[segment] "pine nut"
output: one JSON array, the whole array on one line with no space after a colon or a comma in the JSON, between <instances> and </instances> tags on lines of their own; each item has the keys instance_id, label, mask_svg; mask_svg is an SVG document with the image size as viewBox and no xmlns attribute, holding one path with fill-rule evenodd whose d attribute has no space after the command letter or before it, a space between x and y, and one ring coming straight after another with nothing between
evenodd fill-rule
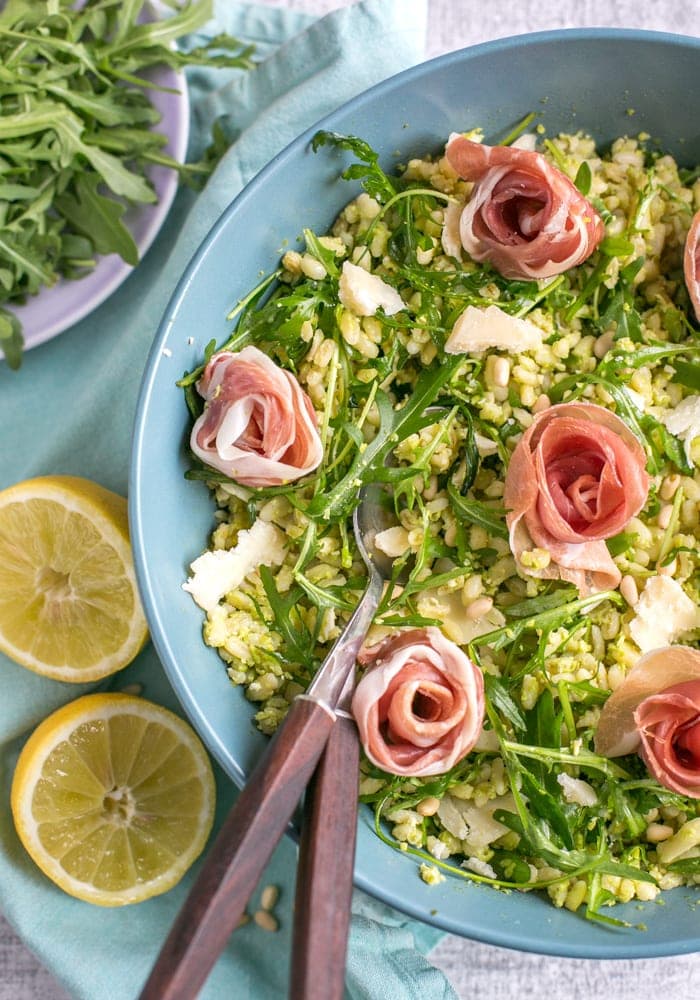
<instances>
[{"instance_id":1,"label":"pine nut","mask_svg":"<svg viewBox=\"0 0 700 1000\"><path fill-rule=\"evenodd\" d=\"M326 276L327 272L323 264L309 254L304 254L301 259L300 266L303 274L312 280L323 280Z\"/></svg>"},{"instance_id":2,"label":"pine nut","mask_svg":"<svg viewBox=\"0 0 700 1000\"><path fill-rule=\"evenodd\" d=\"M622 579L619 586L620 593L627 603L632 607L638 603L639 595L637 585L633 577L629 575L625 575Z\"/></svg>"},{"instance_id":3,"label":"pine nut","mask_svg":"<svg viewBox=\"0 0 700 1000\"><path fill-rule=\"evenodd\" d=\"M657 573L662 576L667 576L671 577L675 575L677 567L677 561L675 557L674 557L671 562L665 565L659 565L657 568Z\"/></svg>"},{"instance_id":4,"label":"pine nut","mask_svg":"<svg viewBox=\"0 0 700 1000\"><path fill-rule=\"evenodd\" d=\"M272 914L265 910L258 910L254 915L254 920L257 925L268 932L276 932L279 928L279 924L276 918Z\"/></svg>"},{"instance_id":5,"label":"pine nut","mask_svg":"<svg viewBox=\"0 0 700 1000\"><path fill-rule=\"evenodd\" d=\"M495 360L493 368L493 381L496 386L503 387L507 387L509 382L510 377L511 365L509 360L505 358L500 357Z\"/></svg>"},{"instance_id":6,"label":"pine nut","mask_svg":"<svg viewBox=\"0 0 700 1000\"><path fill-rule=\"evenodd\" d=\"M250 918L249 914L244 912L240 918L237 925L238 928L242 927L246 925L250 922Z\"/></svg>"},{"instance_id":7,"label":"pine nut","mask_svg":"<svg viewBox=\"0 0 700 1000\"><path fill-rule=\"evenodd\" d=\"M415 810L421 815L426 817L434 815L438 810L440 803L439 799L433 796L429 796L418 803Z\"/></svg>"},{"instance_id":8,"label":"pine nut","mask_svg":"<svg viewBox=\"0 0 700 1000\"><path fill-rule=\"evenodd\" d=\"M657 522L659 527L664 530L667 529L671 519L673 508L672 504L665 504L660 510L657 516Z\"/></svg>"},{"instance_id":9,"label":"pine nut","mask_svg":"<svg viewBox=\"0 0 700 1000\"><path fill-rule=\"evenodd\" d=\"M481 576L477 574L470 577L465 581L462 591L462 602L465 607L475 600L480 597L483 591L483 585Z\"/></svg>"},{"instance_id":10,"label":"pine nut","mask_svg":"<svg viewBox=\"0 0 700 1000\"><path fill-rule=\"evenodd\" d=\"M493 599L487 596L483 596L471 602L465 609L465 616L470 620L478 620L489 612L493 606Z\"/></svg>"},{"instance_id":11,"label":"pine nut","mask_svg":"<svg viewBox=\"0 0 700 1000\"><path fill-rule=\"evenodd\" d=\"M649 843L658 843L666 840L673 835L674 829L669 825L657 823L650 823L646 830L646 838Z\"/></svg>"},{"instance_id":12,"label":"pine nut","mask_svg":"<svg viewBox=\"0 0 700 1000\"><path fill-rule=\"evenodd\" d=\"M680 484L681 478L679 474L672 474L665 477L661 485L659 492L661 498L667 501L672 499Z\"/></svg>"},{"instance_id":13,"label":"pine nut","mask_svg":"<svg viewBox=\"0 0 700 1000\"><path fill-rule=\"evenodd\" d=\"M126 694L130 694L138 696L142 694L143 688L143 684L138 682L134 682L126 685L120 689L122 693Z\"/></svg>"},{"instance_id":14,"label":"pine nut","mask_svg":"<svg viewBox=\"0 0 700 1000\"><path fill-rule=\"evenodd\" d=\"M612 346L614 335L614 331L607 331L607 332L598 337L593 347L593 352L597 359L602 359Z\"/></svg>"},{"instance_id":15,"label":"pine nut","mask_svg":"<svg viewBox=\"0 0 700 1000\"><path fill-rule=\"evenodd\" d=\"M543 392L536 400L532 407L532 413L538 413L542 412L551 406L551 402L548 396Z\"/></svg>"},{"instance_id":16,"label":"pine nut","mask_svg":"<svg viewBox=\"0 0 700 1000\"><path fill-rule=\"evenodd\" d=\"M261 894L261 908L264 910L269 911L274 908L279 898L279 888L275 885L268 885L263 890Z\"/></svg>"}]
</instances>

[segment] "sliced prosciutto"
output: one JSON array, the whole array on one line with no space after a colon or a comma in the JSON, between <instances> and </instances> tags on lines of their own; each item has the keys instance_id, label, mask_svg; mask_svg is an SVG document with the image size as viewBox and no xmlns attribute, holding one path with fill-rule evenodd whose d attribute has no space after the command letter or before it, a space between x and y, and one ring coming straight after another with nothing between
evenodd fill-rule
<instances>
[{"instance_id":1,"label":"sliced prosciutto","mask_svg":"<svg viewBox=\"0 0 700 1000\"><path fill-rule=\"evenodd\" d=\"M700 798L700 680L690 680L666 688L657 694L649 696L638 706L634 716L641 741L640 754L647 767L660 784L680 794L694 798Z\"/></svg>"},{"instance_id":2,"label":"sliced prosciutto","mask_svg":"<svg viewBox=\"0 0 700 1000\"><path fill-rule=\"evenodd\" d=\"M648 698L672 687L692 681L700 686L700 650L684 645L671 645L655 649L642 656L607 700L602 708L594 738L594 745L597 753L612 758L639 751L641 738L635 715L639 706Z\"/></svg>"},{"instance_id":3,"label":"sliced prosciutto","mask_svg":"<svg viewBox=\"0 0 700 1000\"><path fill-rule=\"evenodd\" d=\"M643 447L623 421L603 407L585 403L565 403L551 407L537 416L516 447L507 469L504 494L511 548L521 571L538 577L562 579L575 584L582 596L619 585L620 573L608 551L604 540L620 532L645 503L649 486ZM524 555L536 548L548 554L549 564L537 566L537 561Z\"/></svg>"},{"instance_id":4,"label":"sliced prosciutto","mask_svg":"<svg viewBox=\"0 0 700 1000\"><path fill-rule=\"evenodd\" d=\"M637 751L658 782L678 794L700 799L700 650L687 646L676 645L659 648L648 653L639 660L603 706L594 739L596 752L608 757L615 757Z\"/></svg>"},{"instance_id":5,"label":"sliced prosciutto","mask_svg":"<svg viewBox=\"0 0 700 1000\"><path fill-rule=\"evenodd\" d=\"M604 234L604 224L599 214L569 179L539 153L516 147L490 146L474 142L461 135L453 135L446 146L447 159L458 175L475 185L461 215L459 229L462 246L473 259L480 262L487 261L506 278L537 280L560 274L586 260L599 244Z\"/></svg>"},{"instance_id":6,"label":"sliced prosciutto","mask_svg":"<svg viewBox=\"0 0 700 1000\"><path fill-rule=\"evenodd\" d=\"M484 686L481 672L457 645L449 640L435 627L395 632L361 653L357 662L368 668L355 690L352 709L367 757L382 770L399 775L425 776L445 773L472 750L481 732L484 714Z\"/></svg>"},{"instance_id":7,"label":"sliced prosciutto","mask_svg":"<svg viewBox=\"0 0 700 1000\"><path fill-rule=\"evenodd\" d=\"M686 240L684 254L684 276L686 285L693 307L696 319L700 322L700 211L698 211L693 218Z\"/></svg>"},{"instance_id":8,"label":"sliced prosciutto","mask_svg":"<svg viewBox=\"0 0 700 1000\"><path fill-rule=\"evenodd\" d=\"M196 421L191 432L190 445L195 455L205 463L245 486L254 487L277 486L296 480L313 471L321 463L323 452L313 405L293 375L279 367L259 349L249 345L237 353L221 351L210 359L196 388L206 401L204 411Z\"/></svg>"}]
</instances>

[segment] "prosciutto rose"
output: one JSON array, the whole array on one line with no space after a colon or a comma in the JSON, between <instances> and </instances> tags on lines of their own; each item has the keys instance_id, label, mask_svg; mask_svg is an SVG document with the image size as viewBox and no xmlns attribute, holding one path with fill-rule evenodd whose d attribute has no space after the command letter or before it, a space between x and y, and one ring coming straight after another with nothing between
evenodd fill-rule
<instances>
[{"instance_id":1,"label":"prosciutto rose","mask_svg":"<svg viewBox=\"0 0 700 1000\"><path fill-rule=\"evenodd\" d=\"M236 353L221 351L210 359L196 388L206 401L205 409L194 425L190 439L191 449L202 461L245 486L258 487L281 485L298 479L314 470L321 463L323 451L312 403L292 374L280 368L262 352L252 345Z\"/></svg>"},{"instance_id":2,"label":"prosciutto rose","mask_svg":"<svg viewBox=\"0 0 700 1000\"><path fill-rule=\"evenodd\" d=\"M686 241L684 252L684 276L686 285L693 307L696 319L700 322L700 210L694 216Z\"/></svg>"},{"instance_id":3,"label":"prosciutto rose","mask_svg":"<svg viewBox=\"0 0 700 1000\"><path fill-rule=\"evenodd\" d=\"M685 796L700 798L700 650L685 646L672 646L654 650L642 657L604 705L595 736L595 750L609 758L637 751L654 777L664 786Z\"/></svg>"},{"instance_id":4,"label":"prosciutto rose","mask_svg":"<svg viewBox=\"0 0 700 1000\"><path fill-rule=\"evenodd\" d=\"M446 157L459 176L475 184L460 220L460 236L463 247L475 261L489 261L504 277L531 280L557 275L584 262L597 247L604 234L604 225L600 216L569 179L540 154L523 148L486 145L474 142L461 135L454 135L447 144Z\"/></svg>"},{"instance_id":5,"label":"prosciutto rose","mask_svg":"<svg viewBox=\"0 0 700 1000\"><path fill-rule=\"evenodd\" d=\"M603 407L582 403L565 403L551 407L537 416L516 447L507 470L504 495L512 551L522 572L538 577L563 579L576 585L582 596L619 585L620 573L610 555L604 540L620 532L645 503L649 485L643 448L622 420ZM549 564L539 566L531 551L536 548L548 552Z\"/></svg>"},{"instance_id":6,"label":"prosciutto rose","mask_svg":"<svg viewBox=\"0 0 700 1000\"><path fill-rule=\"evenodd\" d=\"M446 773L473 748L481 732L484 714L484 691L482 674L458 646L449 640L435 627L395 632L359 654L358 663L369 668L357 685L352 704L352 709L366 754L373 763L384 771L399 775L425 776Z\"/></svg>"}]
</instances>

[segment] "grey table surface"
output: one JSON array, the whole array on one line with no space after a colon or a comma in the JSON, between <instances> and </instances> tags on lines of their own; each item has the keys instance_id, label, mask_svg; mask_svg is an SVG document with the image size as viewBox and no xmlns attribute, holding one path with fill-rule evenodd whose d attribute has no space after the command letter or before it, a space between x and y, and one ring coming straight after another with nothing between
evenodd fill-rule
<instances>
[{"instance_id":1,"label":"grey table surface","mask_svg":"<svg viewBox=\"0 0 700 1000\"><path fill-rule=\"evenodd\" d=\"M539 1000L543 997L591 1000L608 996L621 1000L681 1000L700 996L700 954L660 959L598 961L552 958L506 950L447 935L431 954L431 960L444 971L460 998L482 997L488 1000ZM700 35L700 0L504 0L428 0L429 12L426 57L498 37L548 29L593 26L610 26L669 31L690 35ZM0 1000L68 1000L67 994L26 948L0 914ZM353 2L346 0L256 0L261 3L321 14Z\"/></svg>"}]
</instances>

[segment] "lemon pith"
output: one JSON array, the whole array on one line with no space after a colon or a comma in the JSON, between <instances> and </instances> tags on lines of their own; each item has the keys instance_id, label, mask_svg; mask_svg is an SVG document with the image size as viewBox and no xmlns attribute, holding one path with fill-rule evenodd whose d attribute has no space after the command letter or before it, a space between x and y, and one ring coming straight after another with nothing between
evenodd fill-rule
<instances>
[{"instance_id":1,"label":"lemon pith","mask_svg":"<svg viewBox=\"0 0 700 1000\"><path fill-rule=\"evenodd\" d=\"M147 627L138 594L129 539L126 499L88 480L67 476L47 476L28 480L0 492L0 649L23 666L55 679L81 682L99 679L124 667L139 652L147 637Z\"/></svg>"},{"instance_id":2,"label":"lemon pith","mask_svg":"<svg viewBox=\"0 0 700 1000\"><path fill-rule=\"evenodd\" d=\"M34 861L49 878L74 897L104 906L122 906L160 894L176 884L204 847L213 821L215 793L212 769L203 746L189 725L169 710L134 695L110 693L87 695L57 710L35 729L20 754L12 784L11 805L17 834Z\"/></svg>"}]
</instances>

